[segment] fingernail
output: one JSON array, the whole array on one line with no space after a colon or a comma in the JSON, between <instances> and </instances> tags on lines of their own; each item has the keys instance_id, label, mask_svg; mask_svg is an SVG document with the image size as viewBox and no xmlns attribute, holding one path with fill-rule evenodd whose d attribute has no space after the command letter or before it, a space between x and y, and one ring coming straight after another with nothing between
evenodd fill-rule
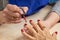
<instances>
[{"instance_id":1,"label":"fingernail","mask_svg":"<svg viewBox=\"0 0 60 40\"><path fill-rule=\"evenodd\" d=\"M27 24L24 24L25 27Z\"/></svg>"},{"instance_id":2,"label":"fingernail","mask_svg":"<svg viewBox=\"0 0 60 40\"><path fill-rule=\"evenodd\" d=\"M21 29L21 32L24 32L24 29Z\"/></svg>"},{"instance_id":3,"label":"fingernail","mask_svg":"<svg viewBox=\"0 0 60 40\"><path fill-rule=\"evenodd\" d=\"M41 20L36 20L39 22Z\"/></svg>"},{"instance_id":4,"label":"fingernail","mask_svg":"<svg viewBox=\"0 0 60 40\"><path fill-rule=\"evenodd\" d=\"M58 34L58 32L55 32L55 34Z\"/></svg>"},{"instance_id":5,"label":"fingernail","mask_svg":"<svg viewBox=\"0 0 60 40\"><path fill-rule=\"evenodd\" d=\"M28 21L31 22L32 22L32 20Z\"/></svg>"}]
</instances>

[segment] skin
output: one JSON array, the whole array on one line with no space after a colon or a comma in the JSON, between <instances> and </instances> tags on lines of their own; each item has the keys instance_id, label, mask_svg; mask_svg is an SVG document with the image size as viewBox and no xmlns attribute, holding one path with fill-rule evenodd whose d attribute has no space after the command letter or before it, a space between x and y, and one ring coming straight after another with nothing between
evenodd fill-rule
<instances>
[{"instance_id":1,"label":"skin","mask_svg":"<svg viewBox=\"0 0 60 40\"><path fill-rule=\"evenodd\" d=\"M30 23L32 26L34 26L34 28L28 25L25 26L26 28L24 28L22 33L26 38L28 38L29 40L58 40L56 39L56 33L53 33L52 35L49 32L47 28L50 28L60 20L60 16L56 12L51 12L44 21L41 22L40 21L38 23L41 26L37 26L37 24L34 24L34 22L33 23ZM17 10L13 6L14 10L10 9L10 11L13 11L14 12L14 10L18 13L22 13L22 11L20 12L20 10ZM23 8L24 10L25 10L25 13L28 10L24 9L24 7ZM43 25L46 27L48 27L43 29ZM17 6L16 8L20 9ZM28 31L25 30L28 29ZM41 27L41 29L39 27ZM16 5L13 5L16 6ZM10 8L10 7L7 7ZM53 19L51 20L51 19ZM34 30L34 29L36 29ZM33 34L31 35L31 34ZM28 9L28 8L27 9ZM43 24L44 23L44 24ZM43 30L42 29L43 29Z\"/></svg>"},{"instance_id":2,"label":"skin","mask_svg":"<svg viewBox=\"0 0 60 40\"><path fill-rule=\"evenodd\" d=\"M60 16L55 12L53 12L49 13L49 14L45 20L43 22L46 27L50 29L51 28L60 20Z\"/></svg>"},{"instance_id":3,"label":"skin","mask_svg":"<svg viewBox=\"0 0 60 40\"><path fill-rule=\"evenodd\" d=\"M35 22L31 21L30 24L32 25L25 24L23 29L21 31L25 38L29 40L57 40L56 37L57 33L55 32L51 35L48 29L46 28L44 27L46 26L41 25L41 21L36 22L38 23L37 25ZM39 25L40 25L40 26L39 27ZM29 33L28 34L28 32L29 32Z\"/></svg>"},{"instance_id":4,"label":"skin","mask_svg":"<svg viewBox=\"0 0 60 40\"><path fill-rule=\"evenodd\" d=\"M50 12L49 15L46 18L45 20L42 20L44 24L47 28L50 28L60 20L60 16L56 12ZM10 9L11 11L16 11L17 13L24 13L20 10L20 8L15 5L11 5L11 4L9 4L10 6L7 6L8 9ZM28 7L22 7L24 11L27 12L28 11ZM13 9L15 9L13 10ZM13 7L12 6L13 6ZM15 8L14 7L15 7ZM13 9L12 8L13 8ZM19 15L19 14L18 15ZM52 19L52 20L51 20Z\"/></svg>"},{"instance_id":5,"label":"skin","mask_svg":"<svg viewBox=\"0 0 60 40\"><path fill-rule=\"evenodd\" d=\"M47 27L47 28L44 28L44 30L42 30L39 28L39 26L37 26L37 24L36 25L34 23L31 23L32 26L34 26L34 28L32 28L31 26L28 25L25 26L28 29L28 31L23 30L24 32L21 33L26 36L26 38L31 39L31 40L56 40L56 33L53 33L53 35L50 34L47 28L50 28L60 20L60 16L56 12L52 12L47 17L45 20L42 21L42 23L39 22L38 23L42 24L40 26L43 27L43 25L46 27ZM21 19L21 15L23 12L20 10L20 8L17 6L15 5L8 4L5 9L3 11L1 11L2 14L0 15L1 16L0 21L1 23L19 23ZM28 9L28 7L22 7L26 13ZM34 30L34 28L37 28ZM31 33L32 35L30 35ZM30 32L32 32L30 33ZM2 16L1 15L2 15ZM7 18L8 17L8 18ZM14 19L13 18L14 18ZM42 26L41 26L42 25ZM24 28L25 29L25 28ZM41 37L41 38L40 38Z\"/></svg>"},{"instance_id":6,"label":"skin","mask_svg":"<svg viewBox=\"0 0 60 40\"><path fill-rule=\"evenodd\" d=\"M10 4L9 4L1 11L0 12L0 24L7 23L20 23L21 21L21 14L23 14L23 12L18 6ZM27 7L22 7L22 8L26 13L28 9L27 8Z\"/></svg>"},{"instance_id":7,"label":"skin","mask_svg":"<svg viewBox=\"0 0 60 40\"><path fill-rule=\"evenodd\" d=\"M5 17L2 14L3 18L5 18L5 23L20 23L21 20L21 14L23 14L22 10L20 9L20 7L17 6L17 5L8 4L4 10L2 12L0 12L1 13L4 14L6 17ZM46 18L45 20L42 20L44 24L47 28L50 28L60 20L60 16L56 12L51 12L51 13L49 13L49 15ZM28 7L22 7L23 10L26 12L28 11ZM2 21L3 19L0 18ZM53 19L52 21L51 19ZM7 19L9 19L7 20ZM8 18L7 17L8 17ZM1 22L1 21L0 21ZM9 22L8 22L9 21Z\"/></svg>"}]
</instances>

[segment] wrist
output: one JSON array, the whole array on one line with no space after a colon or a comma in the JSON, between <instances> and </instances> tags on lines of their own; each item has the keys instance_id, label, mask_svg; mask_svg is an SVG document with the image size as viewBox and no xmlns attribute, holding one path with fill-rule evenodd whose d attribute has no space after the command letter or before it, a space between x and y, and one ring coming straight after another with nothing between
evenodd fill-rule
<instances>
[{"instance_id":1,"label":"wrist","mask_svg":"<svg viewBox=\"0 0 60 40\"><path fill-rule=\"evenodd\" d=\"M52 25L48 22L50 21L43 21L45 26L48 28L50 28Z\"/></svg>"}]
</instances>

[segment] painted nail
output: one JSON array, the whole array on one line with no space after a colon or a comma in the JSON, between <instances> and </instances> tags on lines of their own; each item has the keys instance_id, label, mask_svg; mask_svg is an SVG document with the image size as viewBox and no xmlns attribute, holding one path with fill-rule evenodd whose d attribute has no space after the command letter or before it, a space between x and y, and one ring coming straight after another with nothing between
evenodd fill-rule
<instances>
[{"instance_id":1,"label":"painted nail","mask_svg":"<svg viewBox=\"0 0 60 40\"><path fill-rule=\"evenodd\" d=\"M25 27L27 24L24 24Z\"/></svg>"},{"instance_id":2,"label":"painted nail","mask_svg":"<svg viewBox=\"0 0 60 40\"><path fill-rule=\"evenodd\" d=\"M58 34L58 32L54 32L57 34Z\"/></svg>"},{"instance_id":3,"label":"painted nail","mask_svg":"<svg viewBox=\"0 0 60 40\"><path fill-rule=\"evenodd\" d=\"M32 20L28 21L31 22L32 22Z\"/></svg>"},{"instance_id":4,"label":"painted nail","mask_svg":"<svg viewBox=\"0 0 60 40\"><path fill-rule=\"evenodd\" d=\"M36 20L39 22L41 20Z\"/></svg>"},{"instance_id":5,"label":"painted nail","mask_svg":"<svg viewBox=\"0 0 60 40\"><path fill-rule=\"evenodd\" d=\"M21 32L24 32L24 29L21 29Z\"/></svg>"}]
</instances>

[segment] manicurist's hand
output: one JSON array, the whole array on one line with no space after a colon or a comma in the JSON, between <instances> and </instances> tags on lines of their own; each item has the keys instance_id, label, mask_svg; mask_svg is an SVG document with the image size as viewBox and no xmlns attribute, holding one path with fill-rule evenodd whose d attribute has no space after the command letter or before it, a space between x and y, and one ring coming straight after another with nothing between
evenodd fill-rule
<instances>
[{"instance_id":1,"label":"manicurist's hand","mask_svg":"<svg viewBox=\"0 0 60 40\"><path fill-rule=\"evenodd\" d=\"M4 23L20 23L21 22L21 19L22 17L21 17L21 14L23 14L23 11L20 9L20 7L18 7L17 5L8 4L7 6L0 12L2 16L0 16L1 18L0 18L2 22L4 22ZM21 7L25 11L25 14L27 12L28 8L27 7ZM3 19L2 19L3 18ZM4 21L3 21L4 20Z\"/></svg>"},{"instance_id":2,"label":"manicurist's hand","mask_svg":"<svg viewBox=\"0 0 60 40\"><path fill-rule=\"evenodd\" d=\"M25 38L29 40L58 40L56 38L57 32L55 32L51 35L48 29L44 26L42 26L44 25L40 23L43 21L38 20L38 22L36 23L31 20L30 19L30 24L32 25L24 24L24 27L21 31Z\"/></svg>"}]
</instances>

